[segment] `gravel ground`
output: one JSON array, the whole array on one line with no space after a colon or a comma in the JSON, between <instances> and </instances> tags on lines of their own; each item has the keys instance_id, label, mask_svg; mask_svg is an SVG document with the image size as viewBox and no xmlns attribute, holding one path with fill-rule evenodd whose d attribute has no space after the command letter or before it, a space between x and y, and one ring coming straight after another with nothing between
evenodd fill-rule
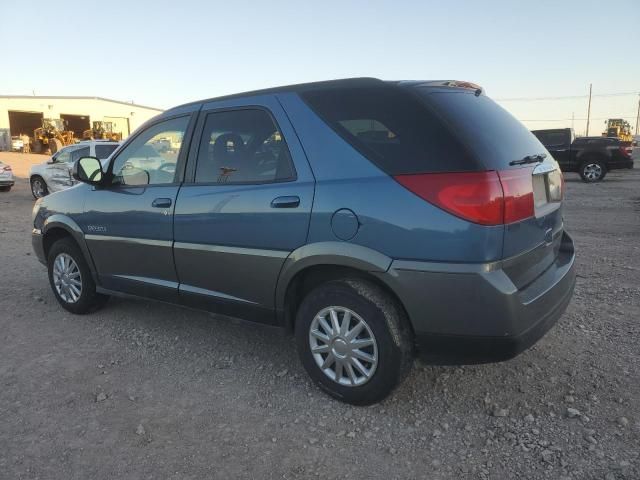
<instances>
[{"instance_id":1,"label":"gravel ground","mask_svg":"<svg viewBox=\"0 0 640 480\"><path fill-rule=\"evenodd\" d=\"M558 325L533 348L507 363L464 367L433 367L417 363L407 381L383 403L360 409L331 400L309 382L297 358L292 339L275 329L158 303L114 298L97 315L73 316L58 306L48 286L45 270L32 255L29 235L32 200L26 179L19 179L15 189L0 198L0 478L85 479L305 478L554 479L640 479L640 170L610 173L602 184L585 185L573 174L567 174L566 227L573 234L578 252L578 280L574 300ZM0 154L22 176L27 167L18 155Z\"/></svg>"}]
</instances>

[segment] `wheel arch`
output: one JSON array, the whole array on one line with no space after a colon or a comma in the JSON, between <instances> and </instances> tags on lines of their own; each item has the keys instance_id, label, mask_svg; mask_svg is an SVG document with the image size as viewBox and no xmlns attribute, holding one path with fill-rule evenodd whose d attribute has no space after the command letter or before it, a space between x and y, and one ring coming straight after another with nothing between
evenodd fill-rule
<instances>
[{"instance_id":1,"label":"wheel arch","mask_svg":"<svg viewBox=\"0 0 640 480\"><path fill-rule=\"evenodd\" d=\"M295 323L295 317L298 306L306 294L316 286L327 281L345 278L360 278L368 281L376 285L392 297L406 313L403 303L390 286L383 280L384 274L390 267L392 259L381 253L365 247L343 242L324 242L307 245L296 250L286 260L277 282L275 302L279 324L290 331L294 331Z\"/></svg>"},{"instance_id":2,"label":"wheel arch","mask_svg":"<svg viewBox=\"0 0 640 480\"><path fill-rule=\"evenodd\" d=\"M60 214L54 214L47 218L44 223L42 229L44 254L46 259L53 243L61 238L69 237L77 244L89 266L92 275L97 285L97 277L94 264L84 238L84 235L77 223L70 218Z\"/></svg>"}]
</instances>

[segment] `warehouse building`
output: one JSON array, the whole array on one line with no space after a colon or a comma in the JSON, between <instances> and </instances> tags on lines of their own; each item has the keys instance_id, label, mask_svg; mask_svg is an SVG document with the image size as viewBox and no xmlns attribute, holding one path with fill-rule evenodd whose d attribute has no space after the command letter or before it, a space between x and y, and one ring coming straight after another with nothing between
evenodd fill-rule
<instances>
[{"instance_id":1,"label":"warehouse building","mask_svg":"<svg viewBox=\"0 0 640 480\"><path fill-rule=\"evenodd\" d=\"M160 109L98 97L66 96L26 96L0 95L0 150L9 150L12 136L26 135L33 139L34 131L41 127L45 119L61 120L65 130L72 131L75 139L83 139L83 133L93 128L95 122L102 122L109 125L115 133L119 133L124 139L139 126L163 110Z\"/></svg>"}]
</instances>

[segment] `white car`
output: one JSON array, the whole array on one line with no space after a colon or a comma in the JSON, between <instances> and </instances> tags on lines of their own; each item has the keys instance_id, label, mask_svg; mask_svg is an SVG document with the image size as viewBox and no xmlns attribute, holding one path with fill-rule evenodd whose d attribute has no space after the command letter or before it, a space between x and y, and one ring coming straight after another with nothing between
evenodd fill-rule
<instances>
[{"instance_id":1,"label":"white car","mask_svg":"<svg viewBox=\"0 0 640 480\"><path fill-rule=\"evenodd\" d=\"M110 155L117 149L120 144L119 142L106 141L97 141L85 141L63 148L54 154L47 162L32 166L30 172L30 181L32 194L37 199L45 196L50 193L66 189L72 186L76 183L71 174L73 163L80 158L90 156L97 157L105 166Z\"/></svg>"},{"instance_id":2,"label":"white car","mask_svg":"<svg viewBox=\"0 0 640 480\"><path fill-rule=\"evenodd\" d=\"M23 138L16 136L12 136L11 139L11 150L20 152L24 151L24 142Z\"/></svg>"},{"instance_id":3,"label":"white car","mask_svg":"<svg viewBox=\"0 0 640 480\"><path fill-rule=\"evenodd\" d=\"M14 180L13 175L12 168L8 165L0 161L0 192L7 192L11 189L14 184Z\"/></svg>"}]
</instances>

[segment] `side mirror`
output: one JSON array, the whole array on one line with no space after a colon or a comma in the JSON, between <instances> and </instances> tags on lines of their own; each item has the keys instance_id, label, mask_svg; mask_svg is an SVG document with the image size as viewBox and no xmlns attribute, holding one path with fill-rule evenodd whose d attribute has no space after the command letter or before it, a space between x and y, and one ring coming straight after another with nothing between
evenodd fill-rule
<instances>
[{"instance_id":1,"label":"side mirror","mask_svg":"<svg viewBox=\"0 0 640 480\"><path fill-rule=\"evenodd\" d=\"M92 185L97 185L101 184L105 176L102 169L102 165L99 159L95 157L83 157L73 164L72 175L75 180Z\"/></svg>"},{"instance_id":2,"label":"side mirror","mask_svg":"<svg viewBox=\"0 0 640 480\"><path fill-rule=\"evenodd\" d=\"M56 161L52 158L50 158L47 162L47 164L54 164L55 162Z\"/></svg>"}]
</instances>

